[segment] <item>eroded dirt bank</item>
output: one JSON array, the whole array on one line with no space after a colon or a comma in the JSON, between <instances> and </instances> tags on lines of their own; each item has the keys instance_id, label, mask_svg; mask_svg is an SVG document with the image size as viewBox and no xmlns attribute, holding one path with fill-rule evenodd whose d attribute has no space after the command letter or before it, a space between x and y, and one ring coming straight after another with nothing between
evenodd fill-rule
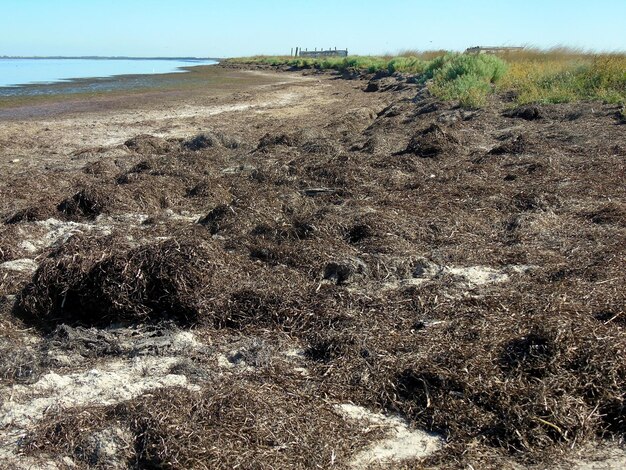
<instances>
[{"instance_id":1,"label":"eroded dirt bank","mask_svg":"<svg viewBox=\"0 0 626 470\"><path fill-rule=\"evenodd\" d=\"M613 107L592 103L544 106L512 110L505 98L495 98L485 110L467 111L431 98L426 88L399 77L341 79L332 75L239 70L260 81L242 81L240 88L106 98L4 111L0 126L0 296L0 466L19 468L365 468L623 468L624 461L626 366L625 360L626 136Z\"/></svg>"}]
</instances>

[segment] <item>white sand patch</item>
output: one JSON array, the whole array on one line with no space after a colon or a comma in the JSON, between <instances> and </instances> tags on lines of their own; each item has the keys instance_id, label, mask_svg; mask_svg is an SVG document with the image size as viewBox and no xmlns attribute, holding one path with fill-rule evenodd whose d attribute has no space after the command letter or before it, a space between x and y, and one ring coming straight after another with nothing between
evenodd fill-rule
<instances>
[{"instance_id":1,"label":"white sand patch","mask_svg":"<svg viewBox=\"0 0 626 470\"><path fill-rule=\"evenodd\" d=\"M75 234L80 234L88 232L95 232L99 235L109 235L111 232L111 227L107 225L97 224L90 224L67 221L63 221L53 218L41 221L26 223L20 233L24 238L17 243L17 246L26 252L33 255L46 248L63 243L70 237Z\"/></svg>"},{"instance_id":2,"label":"white sand patch","mask_svg":"<svg viewBox=\"0 0 626 470\"><path fill-rule=\"evenodd\" d=\"M294 359L301 359L305 357L305 352L303 349L299 348L292 348L283 352L284 355L289 358Z\"/></svg>"},{"instance_id":3,"label":"white sand patch","mask_svg":"<svg viewBox=\"0 0 626 470\"><path fill-rule=\"evenodd\" d=\"M421 430L411 429L406 421L399 417L389 416L379 413L374 413L362 407L351 404L335 405L338 410L350 419L366 422L368 427L374 426L388 429L391 436L375 443L356 454L349 464L351 468L366 468L370 465L404 461L409 459L424 458L443 448L443 441L440 437Z\"/></svg>"},{"instance_id":4,"label":"white sand patch","mask_svg":"<svg viewBox=\"0 0 626 470\"><path fill-rule=\"evenodd\" d=\"M37 382L29 386L15 385L8 390L4 390L5 399L1 407L0 427L10 426L24 428L41 419L46 411L53 409L60 409L92 405L110 405L134 398L148 391L161 388L178 386L192 388L184 375L169 374L169 369L178 362L178 358L158 357L137 357L130 360L116 360L102 366L101 368L62 376L55 373L46 374Z\"/></svg>"},{"instance_id":5,"label":"white sand patch","mask_svg":"<svg viewBox=\"0 0 626 470\"><path fill-rule=\"evenodd\" d=\"M186 331L181 331L176 334L173 339L170 343L170 346L173 350L177 351L198 350L202 345L202 343L198 342L192 332Z\"/></svg>"},{"instance_id":6,"label":"white sand patch","mask_svg":"<svg viewBox=\"0 0 626 470\"><path fill-rule=\"evenodd\" d=\"M0 269L27 273L31 273L37 270L38 264L34 260L26 258L5 262L0 265Z\"/></svg>"},{"instance_id":7,"label":"white sand patch","mask_svg":"<svg viewBox=\"0 0 626 470\"><path fill-rule=\"evenodd\" d=\"M21 470L59 470L59 467L54 462L45 460L41 458L37 458L37 459L16 454L10 450L4 448L1 440L0 443L0 464L4 469ZM71 459L67 458L63 460L64 466L61 468L66 469L76 468L76 466Z\"/></svg>"},{"instance_id":8,"label":"white sand patch","mask_svg":"<svg viewBox=\"0 0 626 470\"><path fill-rule=\"evenodd\" d=\"M106 225L117 224L123 224L140 225L150 217L148 215L140 213L126 213L123 214L99 215L96 219L96 223Z\"/></svg>"},{"instance_id":9,"label":"white sand patch","mask_svg":"<svg viewBox=\"0 0 626 470\"><path fill-rule=\"evenodd\" d=\"M413 277L385 283L383 288L388 289L395 289L405 285L419 285L429 280L441 277L446 275L455 277L460 284L470 288L491 284L501 283L509 281L511 276L521 274L527 272L533 268L532 266L522 265L511 265L498 269L480 265L468 266L439 265L431 261L422 259L414 268Z\"/></svg>"},{"instance_id":10,"label":"white sand patch","mask_svg":"<svg viewBox=\"0 0 626 470\"><path fill-rule=\"evenodd\" d=\"M63 221L53 218L47 220L34 222L29 224L33 229L25 233L26 237L19 242L18 246L29 253L35 253L42 249L50 247L56 244L65 242L70 237L75 234L96 231L101 235L109 235L111 232L110 227L67 221Z\"/></svg>"},{"instance_id":11,"label":"white sand patch","mask_svg":"<svg viewBox=\"0 0 626 470\"><path fill-rule=\"evenodd\" d=\"M101 467L113 470L120 470L128 468L127 460L133 454L132 449L134 442L133 436L129 430L125 430L119 427L115 427L94 433L86 439L85 451L89 452L90 460L96 463Z\"/></svg>"},{"instance_id":12,"label":"white sand patch","mask_svg":"<svg viewBox=\"0 0 626 470\"><path fill-rule=\"evenodd\" d=\"M110 122L115 124L115 130L110 129L105 135L93 136L95 144L102 146L108 146L117 145L140 132L147 132L163 138L176 137L182 137L185 131L170 129L166 132L153 131L155 127L164 127L165 123L172 121L180 123L185 119L194 119L210 117L226 113L232 113L253 110L262 110L286 106L294 102L299 95L295 93L283 93L276 98L249 103L238 103L208 106L190 105L179 106L175 109L161 110L154 112L149 111L135 112L118 112L113 119L109 118Z\"/></svg>"},{"instance_id":13,"label":"white sand patch","mask_svg":"<svg viewBox=\"0 0 626 470\"><path fill-rule=\"evenodd\" d=\"M109 362L100 368L62 376L55 373L49 373L32 385L16 385L0 390L1 405L0 410L0 466L5 464L17 469L55 469L60 468L54 462L43 459L27 458L19 454L19 442L26 434L27 429L41 419L50 410L93 405L110 405L131 399L152 390L177 386L199 391L199 386L190 385L184 375L169 374L169 370L180 359L168 357L136 357L130 360L118 360ZM67 458L63 460L63 468L72 468L71 459Z\"/></svg>"},{"instance_id":14,"label":"white sand patch","mask_svg":"<svg viewBox=\"0 0 626 470\"><path fill-rule=\"evenodd\" d=\"M146 214L136 213L125 213L127 214L99 215L95 222L100 226L104 226L109 231L111 226L120 224L125 225L129 225L140 226L151 217ZM171 220L185 222L195 222L200 218L204 217L207 214L193 213L186 211L182 211L178 213L170 209L167 209L162 213L163 217Z\"/></svg>"},{"instance_id":15,"label":"white sand patch","mask_svg":"<svg viewBox=\"0 0 626 470\"><path fill-rule=\"evenodd\" d=\"M19 248L27 252L28 253L34 253L38 251L38 249L36 245L30 241L24 240L25 241L21 241L18 245Z\"/></svg>"},{"instance_id":16,"label":"white sand patch","mask_svg":"<svg viewBox=\"0 0 626 470\"><path fill-rule=\"evenodd\" d=\"M164 212L165 216L172 220L178 221L189 222L195 222L202 218L206 216L206 214L192 213L184 211L177 213L169 209Z\"/></svg>"},{"instance_id":17,"label":"white sand patch","mask_svg":"<svg viewBox=\"0 0 626 470\"><path fill-rule=\"evenodd\" d=\"M448 274L462 278L470 287L496 283L500 283L508 281L511 275L523 274L531 270L533 266L521 265L510 265L501 269L497 269L484 266L471 266L467 267L449 266L441 266L441 274Z\"/></svg>"},{"instance_id":18,"label":"white sand patch","mask_svg":"<svg viewBox=\"0 0 626 470\"><path fill-rule=\"evenodd\" d=\"M40 244L45 248L53 245L57 243L64 243L71 235L78 233L83 233L97 228L102 235L106 235L110 234L110 227L97 227L94 225L87 224L68 221L61 221L57 219L51 218L44 221L36 222L37 225L46 229L47 231L43 238L39 240Z\"/></svg>"},{"instance_id":19,"label":"white sand patch","mask_svg":"<svg viewBox=\"0 0 626 470\"><path fill-rule=\"evenodd\" d=\"M231 369L235 367L236 367L236 363L232 362L231 361L228 356L223 354L220 354L216 356L216 358L218 367L224 369Z\"/></svg>"},{"instance_id":20,"label":"white sand patch","mask_svg":"<svg viewBox=\"0 0 626 470\"><path fill-rule=\"evenodd\" d=\"M455 276L459 276L465 279L469 284L477 286L492 283L498 283L507 281L510 277L506 272L483 266L458 267L444 266L442 269L442 274L450 274Z\"/></svg>"},{"instance_id":21,"label":"white sand patch","mask_svg":"<svg viewBox=\"0 0 626 470\"><path fill-rule=\"evenodd\" d=\"M597 456L593 456L572 462L572 464L566 467L573 470L621 470L626 469L626 449L624 448L615 447L611 449L606 450Z\"/></svg>"}]
</instances>

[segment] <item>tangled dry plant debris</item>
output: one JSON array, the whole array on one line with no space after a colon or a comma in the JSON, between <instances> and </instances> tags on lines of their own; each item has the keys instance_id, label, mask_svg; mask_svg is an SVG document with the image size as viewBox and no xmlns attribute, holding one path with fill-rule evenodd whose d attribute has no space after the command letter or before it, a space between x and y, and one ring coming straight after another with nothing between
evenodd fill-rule
<instances>
[{"instance_id":1,"label":"tangled dry plant debris","mask_svg":"<svg viewBox=\"0 0 626 470\"><path fill-rule=\"evenodd\" d=\"M298 379L290 378L289 371L283 371L278 384L252 378L219 380L198 394L184 389L170 389L120 405L103 408L84 409L69 416L49 416L29 437L25 445L29 449L52 449L73 455L89 468L104 468L105 462L92 452L87 452L91 436L113 427L128 428L128 438L119 457L125 465L134 468L311 468L316 466L327 467L341 462L346 463L353 447L362 446L380 434L376 429L366 430L360 429L358 424L345 419L322 399L311 399L310 390L301 387Z\"/></svg>"},{"instance_id":2,"label":"tangled dry plant debris","mask_svg":"<svg viewBox=\"0 0 626 470\"><path fill-rule=\"evenodd\" d=\"M131 442L119 446L120 458L132 468L202 468L209 461L214 468L308 468L346 462L377 432L364 433L332 411L332 404L349 402L398 414L415 426L446 436L447 446L421 465L462 467L482 459L512 459L524 463L548 462L585 443L624 439L626 418L625 314L626 200L624 153L626 143L608 105L593 104L603 112L589 112L590 104L537 106L511 111L496 97L484 110L464 116L453 104L437 102L414 83L366 94L344 82L328 82L346 92L352 109L376 109L350 121L343 97L271 122L254 114L254 126L238 128L236 140L215 129L178 142L142 135L128 141L124 160L92 162L54 178L42 171L47 198L61 202L60 212L94 226L109 223L111 235L84 233L31 253L41 265L29 281L1 288L4 295L18 295L12 314L47 336L62 324L104 328L112 324L154 324L168 319L217 343L228 334L302 346L298 372L271 354L267 360L252 361L246 373L209 377L206 363L193 363L203 391L165 390L117 406L92 408L49 417L26 440L29 453L63 452L90 466L94 435L119 426ZM21 233L42 216L24 188L30 179L11 182L12 203L2 202L1 261L19 256ZM9 370L1 363L0 373L14 381L22 380L22 369ZM334 123L346 119L346 126L327 126L331 115Z\"/></svg>"}]
</instances>

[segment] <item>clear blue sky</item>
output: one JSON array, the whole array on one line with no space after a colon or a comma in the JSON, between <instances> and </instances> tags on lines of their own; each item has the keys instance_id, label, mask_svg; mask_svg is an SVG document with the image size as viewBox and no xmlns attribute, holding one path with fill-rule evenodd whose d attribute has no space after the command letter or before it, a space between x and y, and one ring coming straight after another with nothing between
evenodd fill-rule
<instances>
[{"instance_id":1,"label":"clear blue sky","mask_svg":"<svg viewBox=\"0 0 626 470\"><path fill-rule=\"evenodd\" d=\"M446 49L461 50L473 45L533 45L544 47L563 45L598 50L626 50L626 0L522 0L518 1L404 0L313 0L223 0L0 0L0 55L50 55L209 56L213 57L289 53L291 46L348 48L350 53L371 54L394 52L404 49Z\"/></svg>"}]
</instances>

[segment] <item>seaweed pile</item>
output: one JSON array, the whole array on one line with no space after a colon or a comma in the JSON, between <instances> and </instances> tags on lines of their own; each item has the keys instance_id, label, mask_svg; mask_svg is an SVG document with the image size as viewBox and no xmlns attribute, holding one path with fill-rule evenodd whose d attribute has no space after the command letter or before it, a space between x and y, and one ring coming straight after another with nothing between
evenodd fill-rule
<instances>
[{"instance_id":1,"label":"seaweed pile","mask_svg":"<svg viewBox=\"0 0 626 470\"><path fill-rule=\"evenodd\" d=\"M507 457L526 463L549 462L576 446L605 439L623 440L626 432L626 280L623 269L626 258L626 140L608 105L603 114L588 112L587 105L551 105L511 111L497 99L485 109L468 113L449 103L436 103L416 85L414 89L361 94L362 103L381 107L380 113L346 108L346 103L273 128L268 124L255 134L227 135L211 129L183 141L142 135L126 142L127 158L113 161L104 157L58 176L36 196L57 203L43 207L29 194L29 183L52 175L29 175L11 183L13 199L2 204L5 223L0 232L0 262L26 257L16 229L32 230L51 217L79 225L108 227L109 234L87 229L39 249L37 270L1 292L16 297L11 314L46 337L62 325L102 329L171 322L216 341L231 335L302 347L307 376L275 358L256 362L242 375L199 380L200 392L169 388L122 404L51 413L24 439L24 449L31 454L61 452L73 454L86 466L104 466L85 436L117 426L123 428L122 460L131 468L308 468L341 465L371 436L329 409L328 404L348 402L402 416L413 425L445 436L446 447L419 465L455 467L482 460L487 466ZM20 375L2 362L2 377L17 382ZM575 121L568 106L581 107ZM211 369L202 359L194 367Z\"/></svg>"}]
</instances>

